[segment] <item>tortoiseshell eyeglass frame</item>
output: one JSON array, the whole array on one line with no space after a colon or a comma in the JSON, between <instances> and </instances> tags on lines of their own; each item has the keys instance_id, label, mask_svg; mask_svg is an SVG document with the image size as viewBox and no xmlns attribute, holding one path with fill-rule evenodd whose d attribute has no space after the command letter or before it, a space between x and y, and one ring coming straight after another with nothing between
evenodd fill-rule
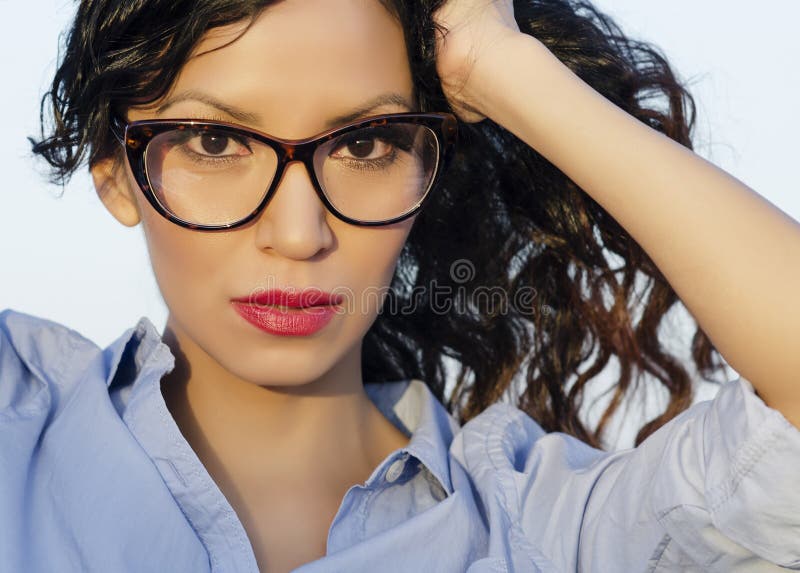
<instances>
[{"instance_id":1,"label":"tortoiseshell eyeglass frame","mask_svg":"<svg viewBox=\"0 0 800 573\"><path fill-rule=\"evenodd\" d=\"M328 210L341 221L360 226L384 226L404 220L418 213L432 192L454 155L458 134L458 123L455 114L443 112L403 112L376 115L356 120L304 139L292 140L282 139L238 124L220 121L186 119L144 120L127 123L116 115L111 118L111 132L123 146L134 177L147 200L159 214L177 225L194 230L210 231L231 229L245 225L259 215L276 191L285 169L291 161L299 161L304 164L319 198ZM198 224L181 218L173 214L160 203L149 182L145 162L147 146L157 135L175 129L211 130L221 127L261 142L274 150L278 159L278 164L270 186L260 203L247 215L235 222L212 225ZM361 128L386 125L392 123L411 123L425 126L435 134L439 148L438 161L432 180L425 194L411 210L391 219L376 221L367 221L351 218L340 212L327 197L320 184L313 162L314 153L318 146L332 139Z\"/></svg>"}]
</instances>

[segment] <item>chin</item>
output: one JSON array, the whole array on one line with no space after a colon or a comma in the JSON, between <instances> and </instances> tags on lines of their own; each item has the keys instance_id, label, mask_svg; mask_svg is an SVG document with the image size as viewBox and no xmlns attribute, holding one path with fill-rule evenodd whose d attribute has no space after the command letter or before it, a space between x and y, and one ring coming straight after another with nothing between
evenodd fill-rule
<instances>
[{"instance_id":1,"label":"chin","mask_svg":"<svg viewBox=\"0 0 800 573\"><path fill-rule=\"evenodd\" d=\"M338 349L327 344L322 347L296 343L293 349L286 345L263 345L243 354L241 346L227 349L224 356L211 357L232 375L256 385L268 387L297 387L318 380L333 368L352 349L346 348Z\"/></svg>"}]
</instances>

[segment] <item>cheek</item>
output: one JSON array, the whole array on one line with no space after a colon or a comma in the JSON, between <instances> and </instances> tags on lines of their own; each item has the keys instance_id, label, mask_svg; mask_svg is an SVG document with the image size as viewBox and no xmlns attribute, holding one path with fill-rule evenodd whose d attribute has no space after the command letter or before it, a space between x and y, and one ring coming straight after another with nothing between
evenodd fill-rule
<instances>
[{"instance_id":1,"label":"cheek","mask_svg":"<svg viewBox=\"0 0 800 573\"><path fill-rule=\"evenodd\" d=\"M186 229L172 223L157 213L139 192L136 197L151 264L160 289L167 303L171 306L174 301L196 298L191 294L202 288L208 289L213 283L214 277L219 275L213 271L220 268L226 248L230 248L223 237ZM129 172L129 182L132 189L136 184Z\"/></svg>"},{"instance_id":2,"label":"cheek","mask_svg":"<svg viewBox=\"0 0 800 573\"><path fill-rule=\"evenodd\" d=\"M200 304L201 300L219 291L222 287L216 283L227 246L224 237L214 237L209 234L182 228L170 222L151 210L146 210L141 217L152 267L161 292L171 310Z\"/></svg>"},{"instance_id":3,"label":"cheek","mask_svg":"<svg viewBox=\"0 0 800 573\"><path fill-rule=\"evenodd\" d=\"M349 288L354 291L355 301L366 314L377 313L376 302L380 305L388 291L398 258L409 233L412 222L405 221L399 224L377 229L357 229L347 243L340 242L346 252L345 259L349 262L350 270L346 275L355 279L355 285L341 285L343 289Z\"/></svg>"}]
</instances>

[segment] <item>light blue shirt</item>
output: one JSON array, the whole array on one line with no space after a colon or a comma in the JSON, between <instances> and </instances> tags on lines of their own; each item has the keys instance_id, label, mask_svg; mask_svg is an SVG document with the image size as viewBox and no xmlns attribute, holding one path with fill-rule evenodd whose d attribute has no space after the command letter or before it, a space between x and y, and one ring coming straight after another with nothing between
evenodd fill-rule
<instances>
[{"instance_id":1,"label":"light blue shirt","mask_svg":"<svg viewBox=\"0 0 800 573\"><path fill-rule=\"evenodd\" d=\"M409 444L385 457L366 482L349 488L329 529L326 556L294 570L298 572L603 572L756 572L800 570L800 431L756 396L749 382L742 378L724 385L713 400L696 404L656 432L638 448L614 452L599 451L566 434L544 432L532 418L509 404L497 402L461 428L419 379L366 385L367 393L383 414L411 438ZM144 318L105 349L54 322L8 310L0 313L0 572L76 572L257 572L256 560L241 521L180 432L163 401L159 381L173 366L174 358L151 322Z\"/></svg>"}]
</instances>

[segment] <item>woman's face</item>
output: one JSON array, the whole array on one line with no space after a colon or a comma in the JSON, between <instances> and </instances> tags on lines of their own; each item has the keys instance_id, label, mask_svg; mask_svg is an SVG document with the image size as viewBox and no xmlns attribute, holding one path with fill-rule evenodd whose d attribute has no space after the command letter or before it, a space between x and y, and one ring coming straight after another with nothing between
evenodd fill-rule
<instances>
[{"instance_id":1,"label":"woman's face","mask_svg":"<svg viewBox=\"0 0 800 573\"><path fill-rule=\"evenodd\" d=\"M344 367L360 373L360 341L374 320L392 277L397 258L413 223L413 218L386 227L357 227L341 221L328 212L317 196L303 163L289 163L274 197L253 223L231 231L203 232L179 227L160 216L143 197L127 167L114 176L108 166L99 165L92 170L102 198L114 215L126 225L142 222L155 275L169 311L168 325L195 366L216 364L238 377L262 385L297 386ZM129 110L128 120L183 118L217 119L242 124L284 139L306 138L328 129L331 119L345 115L380 95L397 94L413 106L412 80L401 26L377 0L285 0L267 8L246 32L230 44L224 46L243 31L244 23L212 31L201 41L166 96L153 107ZM336 313L325 327L307 336L280 336L257 328L237 313L230 300L273 288L301 290L309 286L346 295L345 313ZM363 115L413 110L395 102L366 111ZM107 189L110 176L116 191Z\"/></svg>"}]
</instances>

